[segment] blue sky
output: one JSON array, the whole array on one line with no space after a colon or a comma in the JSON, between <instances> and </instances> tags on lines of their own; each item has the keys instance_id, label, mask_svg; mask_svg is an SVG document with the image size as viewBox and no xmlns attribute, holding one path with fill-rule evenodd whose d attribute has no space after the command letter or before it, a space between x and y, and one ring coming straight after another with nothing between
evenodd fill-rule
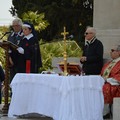
<instances>
[{"instance_id":1,"label":"blue sky","mask_svg":"<svg viewBox=\"0 0 120 120\"><path fill-rule=\"evenodd\" d=\"M12 15L10 14L9 10L12 5L12 0L0 0L0 26L6 25L10 25L13 19Z\"/></svg>"}]
</instances>

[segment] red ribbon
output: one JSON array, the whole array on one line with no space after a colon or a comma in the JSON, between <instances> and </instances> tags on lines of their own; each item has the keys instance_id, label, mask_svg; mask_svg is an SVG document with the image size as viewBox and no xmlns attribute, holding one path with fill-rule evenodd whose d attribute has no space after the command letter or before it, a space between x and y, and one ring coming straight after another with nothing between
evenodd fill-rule
<instances>
[{"instance_id":1,"label":"red ribbon","mask_svg":"<svg viewBox=\"0 0 120 120\"><path fill-rule=\"evenodd\" d=\"M31 71L31 62L32 61L28 60L26 62L26 73L30 73Z\"/></svg>"}]
</instances>

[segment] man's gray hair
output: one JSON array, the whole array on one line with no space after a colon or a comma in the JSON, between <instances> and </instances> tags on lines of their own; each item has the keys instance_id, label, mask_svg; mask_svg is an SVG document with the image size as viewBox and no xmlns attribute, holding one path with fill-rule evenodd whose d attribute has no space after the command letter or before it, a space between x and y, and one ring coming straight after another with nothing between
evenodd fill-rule
<instances>
[{"instance_id":1,"label":"man's gray hair","mask_svg":"<svg viewBox=\"0 0 120 120\"><path fill-rule=\"evenodd\" d=\"M88 29L93 33L96 35L96 29L93 27L89 26L85 29L87 30Z\"/></svg>"},{"instance_id":2,"label":"man's gray hair","mask_svg":"<svg viewBox=\"0 0 120 120\"><path fill-rule=\"evenodd\" d=\"M22 26L22 24L23 24L21 19L19 18L15 18L12 22L12 26L13 24L13 23L17 23L18 25Z\"/></svg>"},{"instance_id":3,"label":"man's gray hair","mask_svg":"<svg viewBox=\"0 0 120 120\"><path fill-rule=\"evenodd\" d=\"M117 45L117 50L120 51L120 45Z\"/></svg>"}]
</instances>

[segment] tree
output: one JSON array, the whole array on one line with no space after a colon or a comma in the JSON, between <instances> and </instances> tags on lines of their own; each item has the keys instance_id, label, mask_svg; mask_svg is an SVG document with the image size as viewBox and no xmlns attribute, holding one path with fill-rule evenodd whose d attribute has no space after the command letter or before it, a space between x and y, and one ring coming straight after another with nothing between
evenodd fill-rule
<instances>
[{"instance_id":1,"label":"tree","mask_svg":"<svg viewBox=\"0 0 120 120\"><path fill-rule=\"evenodd\" d=\"M80 39L78 37L80 33L82 35L86 27L86 26L94 24L92 23L93 19L92 20L93 12L93 0L55 0L17 0L12 0L13 4L13 5L10 10L13 16L17 14L18 16L18 17L22 18L23 14L29 11L33 11L34 12L38 11L38 13L43 13L45 14L45 18L50 24L45 30L40 33L43 39L50 40L54 38L59 38L60 36L61 31L62 31L64 26L66 26L67 30L69 33L74 35L77 41L77 42L81 40L82 40L82 36Z\"/></svg>"},{"instance_id":2,"label":"tree","mask_svg":"<svg viewBox=\"0 0 120 120\"><path fill-rule=\"evenodd\" d=\"M29 21L29 22L34 24L35 28L37 31L41 31L45 29L49 24L47 21L48 20L44 20L44 16L45 18L44 13L38 14L37 10L36 12L29 11L25 13L24 13L22 17L23 21Z\"/></svg>"}]
</instances>

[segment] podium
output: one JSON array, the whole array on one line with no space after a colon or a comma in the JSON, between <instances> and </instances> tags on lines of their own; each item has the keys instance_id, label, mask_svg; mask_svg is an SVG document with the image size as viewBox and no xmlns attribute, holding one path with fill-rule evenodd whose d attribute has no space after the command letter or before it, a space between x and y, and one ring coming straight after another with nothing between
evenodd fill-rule
<instances>
[{"instance_id":1,"label":"podium","mask_svg":"<svg viewBox=\"0 0 120 120\"><path fill-rule=\"evenodd\" d=\"M77 63L67 63L67 71L69 75L80 75L82 71L82 70L81 66ZM58 63L59 67L61 71L64 71L64 63Z\"/></svg>"},{"instance_id":2,"label":"podium","mask_svg":"<svg viewBox=\"0 0 120 120\"><path fill-rule=\"evenodd\" d=\"M14 44L9 41L0 41L0 47L4 49L5 51L5 78L4 83L5 89L4 93L5 91L4 100L4 105L2 109L3 114L7 114L8 112L9 106L8 102L9 94L9 70L10 72L9 67L9 55L8 50L9 52L10 47L16 50L16 49L18 46Z\"/></svg>"}]
</instances>

